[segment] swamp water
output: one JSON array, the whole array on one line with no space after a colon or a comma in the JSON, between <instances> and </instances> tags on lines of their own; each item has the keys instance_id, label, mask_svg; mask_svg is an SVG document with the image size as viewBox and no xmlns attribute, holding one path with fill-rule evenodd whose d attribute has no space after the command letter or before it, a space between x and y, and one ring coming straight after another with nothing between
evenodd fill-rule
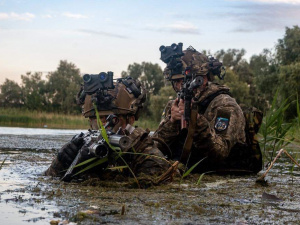
<instances>
[{"instance_id":1,"label":"swamp water","mask_svg":"<svg viewBox=\"0 0 300 225\"><path fill-rule=\"evenodd\" d=\"M134 188L126 182L93 181L78 183L65 183L40 175L49 166L56 151L80 130L63 130L41 129L11 128L0 127L0 163L6 159L0 171L0 224L50 224L50 222L61 221L80 224L300 224L300 169L296 167L292 170L292 164L284 154L267 175L267 186L263 186L255 182L258 175L232 176L204 175L200 185L195 185L200 175L196 174L190 176L179 186L179 180L175 180L173 183L144 190ZM298 146L293 146L295 155L300 151Z\"/></svg>"}]
</instances>

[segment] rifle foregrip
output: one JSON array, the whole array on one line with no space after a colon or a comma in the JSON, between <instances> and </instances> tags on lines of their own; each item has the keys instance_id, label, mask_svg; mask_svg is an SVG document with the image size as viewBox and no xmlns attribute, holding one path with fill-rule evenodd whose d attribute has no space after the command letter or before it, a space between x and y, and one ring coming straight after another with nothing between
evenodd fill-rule
<instances>
[{"instance_id":1,"label":"rifle foregrip","mask_svg":"<svg viewBox=\"0 0 300 225\"><path fill-rule=\"evenodd\" d=\"M185 100L184 105L184 118L187 122L188 121L190 120L191 112L191 101Z\"/></svg>"}]
</instances>

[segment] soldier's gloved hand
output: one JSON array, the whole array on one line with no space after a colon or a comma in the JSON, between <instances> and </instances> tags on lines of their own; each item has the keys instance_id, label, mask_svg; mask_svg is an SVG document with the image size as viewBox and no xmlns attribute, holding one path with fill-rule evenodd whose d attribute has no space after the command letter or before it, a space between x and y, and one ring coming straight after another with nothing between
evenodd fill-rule
<instances>
[{"instance_id":1,"label":"soldier's gloved hand","mask_svg":"<svg viewBox=\"0 0 300 225\"><path fill-rule=\"evenodd\" d=\"M71 141L66 144L59 150L57 158L63 165L67 167L70 166L73 161L84 143L83 135L85 134L81 133L80 134L73 137Z\"/></svg>"}]
</instances>

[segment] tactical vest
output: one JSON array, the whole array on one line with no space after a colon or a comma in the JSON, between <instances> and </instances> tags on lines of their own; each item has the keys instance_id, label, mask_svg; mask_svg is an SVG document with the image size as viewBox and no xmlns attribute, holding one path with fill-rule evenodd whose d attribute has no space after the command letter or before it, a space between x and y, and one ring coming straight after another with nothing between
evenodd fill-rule
<instances>
[{"instance_id":1,"label":"tactical vest","mask_svg":"<svg viewBox=\"0 0 300 225\"><path fill-rule=\"evenodd\" d=\"M256 173L262 169L262 155L257 136L257 134L262 123L263 115L261 111L254 107L240 106L243 112L245 119L245 127L246 145L240 145L238 144L232 148L229 156L228 163L232 167L238 169L244 166L238 165L243 157L246 161L247 167L252 171ZM200 102L199 109L198 113L203 114L206 110L211 101L220 94L224 94L231 95L229 92L221 90L221 91L215 93L209 96L204 100Z\"/></svg>"}]
</instances>

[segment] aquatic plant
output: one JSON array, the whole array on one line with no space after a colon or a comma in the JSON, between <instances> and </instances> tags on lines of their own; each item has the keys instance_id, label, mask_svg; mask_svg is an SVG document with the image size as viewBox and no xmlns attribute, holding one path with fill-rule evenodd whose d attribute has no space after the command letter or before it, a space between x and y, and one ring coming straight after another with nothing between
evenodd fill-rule
<instances>
[{"instance_id":1,"label":"aquatic plant","mask_svg":"<svg viewBox=\"0 0 300 225\"><path fill-rule=\"evenodd\" d=\"M274 157L275 153L286 146L294 140L294 138L291 134L291 128L296 125L295 121L290 122L286 122L284 119L285 112L287 111L290 105L288 98L281 102L279 106L276 105L278 97L278 91L277 91L273 101L270 109L264 117L259 133L261 134L262 138L260 141L260 143L264 157L268 161L272 161L273 157Z\"/></svg>"},{"instance_id":2,"label":"aquatic plant","mask_svg":"<svg viewBox=\"0 0 300 225\"><path fill-rule=\"evenodd\" d=\"M189 175L202 161L208 157L205 157L200 160L192 166L186 171L188 162L190 157L189 157L187 162L185 166L185 169L183 175L182 175L180 180L180 184L182 184L183 178Z\"/></svg>"},{"instance_id":3,"label":"aquatic plant","mask_svg":"<svg viewBox=\"0 0 300 225\"><path fill-rule=\"evenodd\" d=\"M284 147L293 142L295 138L294 137L294 133L291 128L295 128L299 133L300 115L300 111L298 95L297 96L297 101L296 105L297 109L297 117L289 123L284 122L284 112L288 109L290 104L287 99L280 104L278 108L274 107L278 96L278 91L276 94L270 110L267 114L263 121L263 123L260 131L263 136L263 140L262 140L261 144L263 148L263 152L266 159L270 160L270 165L263 175L258 178L256 182L260 182L264 181L264 178L270 170L276 161L281 155L283 152L294 164L290 170L291 175L295 165L300 166L296 159L299 157L292 157L288 151ZM276 156L273 161L274 152L278 152ZM271 155L269 159L268 154L270 149Z\"/></svg>"}]
</instances>

